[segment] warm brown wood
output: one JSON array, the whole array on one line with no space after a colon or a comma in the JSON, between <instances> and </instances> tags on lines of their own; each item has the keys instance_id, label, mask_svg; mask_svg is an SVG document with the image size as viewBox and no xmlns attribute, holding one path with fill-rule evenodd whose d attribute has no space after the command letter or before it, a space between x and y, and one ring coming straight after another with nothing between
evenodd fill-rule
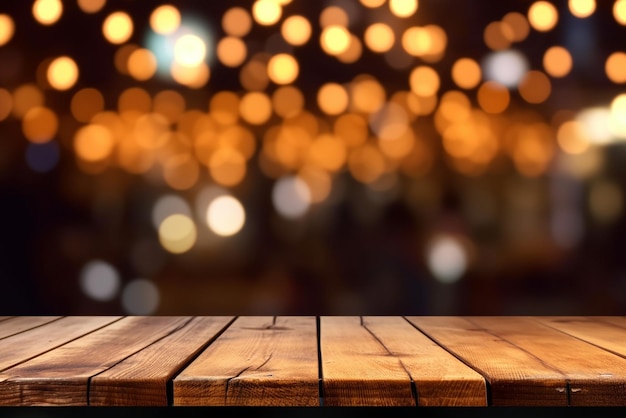
<instances>
[{"instance_id":1,"label":"warm brown wood","mask_svg":"<svg viewBox=\"0 0 626 418\"><path fill-rule=\"evenodd\" d=\"M491 395L491 404L497 406L568 406L566 377L561 371L546 363L541 359L477 323L475 317L411 317L407 319L445 348L460 358L486 378L489 382Z\"/></svg>"},{"instance_id":2,"label":"warm brown wood","mask_svg":"<svg viewBox=\"0 0 626 418\"><path fill-rule=\"evenodd\" d=\"M322 316L320 320L320 336L323 385L323 398L325 406L416 406L416 400L412 389L410 376L400 359L390 354L383 344L361 323L361 318L357 316L349 317L334 317Z\"/></svg>"},{"instance_id":3,"label":"warm brown wood","mask_svg":"<svg viewBox=\"0 0 626 418\"><path fill-rule=\"evenodd\" d=\"M0 340L0 372L28 360L109 324L122 317L65 317L18 333Z\"/></svg>"},{"instance_id":4,"label":"warm brown wood","mask_svg":"<svg viewBox=\"0 0 626 418\"><path fill-rule=\"evenodd\" d=\"M182 372L173 381L174 405L230 405L253 406L314 406L319 404L316 323L315 317L240 317Z\"/></svg>"},{"instance_id":5,"label":"warm brown wood","mask_svg":"<svg viewBox=\"0 0 626 418\"><path fill-rule=\"evenodd\" d=\"M97 406L168 406L167 391L166 387L168 382L196 355L207 346L235 317L215 317L199 317L191 318L168 335L151 345L131 356L91 379L89 394L89 404Z\"/></svg>"},{"instance_id":6,"label":"warm brown wood","mask_svg":"<svg viewBox=\"0 0 626 418\"><path fill-rule=\"evenodd\" d=\"M532 318L546 325L572 336L595 345L606 350L626 358L626 328L621 327L613 321L607 320L602 317L573 316L559 317L549 316L551 317L534 317Z\"/></svg>"},{"instance_id":7,"label":"warm brown wood","mask_svg":"<svg viewBox=\"0 0 626 418\"><path fill-rule=\"evenodd\" d=\"M60 316L25 316L21 317L6 317L0 324L0 339L2 339L42 325L60 319Z\"/></svg>"},{"instance_id":8,"label":"warm brown wood","mask_svg":"<svg viewBox=\"0 0 626 418\"><path fill-rule=\"evenodd\" d=\"M416 329L402 317L390 316L363 317L363 326L384 347L388 354L396 358L403 368L408 372L416 387L418 406L487 406L486 384L482 376L453 356ZM346 344L351 342L346 339Z\"/></svg>"},{"instance_id":9,"label":"warm brown wood","mask_svg":"<svg viewBox=\"0 0 626 418\"><path fill-rule=\"evenodd\" d=\"M474 317L466 320L470 322L478 329L487 331L492 336L504 341L540 361L546 366L564 376L566 393L572 406L621 406L626 405L626 360L611 353L549 327L530 317ZM524 363L507 362L505 366L512 370L519 369L528 370ZM486 361L484 354L479 361L483 365ZM516 391L508 391L514 395Z\"/></svg>"},{"instance_id":10,"label":"warm brown wood","mask_svg":"<svg viewBox=\"0 0 626 418\"><path fill-rule=\"evenodd\" d=\"M88 405L87 391L89 378L105 371L119 362L172 332L189 319L185 317L126 317L109 325L19 365L6 370L0 374L0 405Z\"/></svg>"}]
</instances>

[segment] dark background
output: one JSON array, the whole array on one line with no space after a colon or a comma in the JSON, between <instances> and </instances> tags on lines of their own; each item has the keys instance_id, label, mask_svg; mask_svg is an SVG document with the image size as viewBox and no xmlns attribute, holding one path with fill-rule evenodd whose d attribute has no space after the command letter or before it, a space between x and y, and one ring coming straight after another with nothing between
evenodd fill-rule
<instances>
[{"instance_id":1,"label":"dark background","mask_svg":"<svg viewBox=\"0 0 626 418\"><path fill-rule=\"evenodd\" d=\"M34 172L25 161L27 145L19 120L10 117L0 122L0 311L1 315L43 314L125 314L120 297L106 302L94 301L82 293L79 282L82 266L94 259L105 260L119 271L122 286L139 276L151 280L161 292L156 314L364 314L463 315L550 314L621 315L626 313L625 217L621 216L604 223L594 218L588 203L592 183L600 178L624 190L624 146L619 143L598 147L604 163L590 178L565 180L556 162L542 175L528 178L502 156L483 175L470 177L456 171L447 162L439 145L430 170L418 177L401 176L391 192L373 192L343 171L334 179L332 203L313 208L301 221L283 220L274 210L270 197L274 180L264 175L252 158L245 181L232 190L247 210L246 234L211 249L176 256L160 249L154 229L149 224L151 208L159 196L174 192L191 203L201 188L211 183L208 174L192 189L180 193L112 167L95 176L80 170L70 147L62 147L59 163L47 173ZM31 1L0 2L0 12L12 15L17 27L13 40L0 48L0 88L12 91L22 83L35 82L38 63L53 55L72 55L81 69L80 81L68 92L45 90L46 104L61 114L67 114L72 93L83 87L96 87L105 94L106 108L112 108L121 91L136 84L154 93L164 89L180 89L189 107L205 110L212 94L220 90L241 91L236 71L214 63L208 86L194 91L157 78L141 83L117 73L112 62L117 47L103 40L99 27L106 14L119 9L129 12L137 25L131 42L142 43L149 14L160 1L109 0L102 11L88 16L71 1L65 1L63 18L49 28L36 23L30 12ZM566 1L555 1L561 14L557 27L546 34L531 30L529 37L515 47L526 54L532 68L541 69L541 54L552 44L573 47L574 69L567 77L553 81L551 98L539 105L528 105L513 93L510 113L528 109L548 124L559 110L575 111L602 103L606 105L625 88L607 80L603 63L613 51L623 50L626 28L616 23L611 14L612 1L600 1L594 15L582 20L569 15ZM454 88L448 70L457 57L470 56L479 61L489 52L481 36L486 25L512 11L526 13L531 1L421 0L418 13L408 21L413 25L438 24L448 32L448 47L442 60L431 65L442 73L441 93ZM293 50L302 70L296 84L306 96L307 108L316 113L314 94L325 81L348 82L360 73L371 73L391 92L405 88L409 71L392 70L378 55L366 51L355 64L343 64L320 52L318 14L333 1L294 1L285 7L285 15L297 13L308 16L315 30L307 45ZM460 234L470 241L475 254L465 274L453 284L439 282L428 269L426 251L429 238L440 231ZM574 246L560 246L550 232L555 199L566 183L579 194L567 204L583 215L583 234ZM184 13L204 20L217 37L222 36L219 20L226 9L239 4L249 9L251 1L171 1ZM132 259L134 243L149 242L152 271L139 271ZM255 26L245 39L252 45L260 45L278 29ZM62 119L59 137L74 128L77 123ZM476 213L477 199L483 199L490 210ZM351 30L362 35L365 18ZM377 11L365 10L353 1L372 20Z\"/></svg>"}]
</instances>

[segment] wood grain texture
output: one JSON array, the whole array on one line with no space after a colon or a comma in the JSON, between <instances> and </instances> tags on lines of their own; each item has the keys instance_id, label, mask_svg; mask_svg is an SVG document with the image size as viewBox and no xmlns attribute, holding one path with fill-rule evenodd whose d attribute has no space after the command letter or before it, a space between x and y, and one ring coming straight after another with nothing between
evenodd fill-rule
<instances>
[{"instance_id":1,"label":"wood grain texture","mask_svg":"<svg viewBox=\"0 0 626 418\"><path fill-rule=\"evenodd\" d=\"M0 371L3 371L71 341L117 320L122 317L104 316L106 317L64 317L26 330L0 340Z\"/></svg>"},{"instance_id":2,"label":"wood grain texture","mask_svg":"<svg viewBox=\"0 0 626 418\"><path fill-rule=\"evenodd\" d=\"M62 318L59 316L22 316L20 317L6 317L6 320L0 322L0 339L2 339L39 326Z\"/></svg>"},{"instance_id":3,"label":"wood grain texture","mask_svg":"<svg viewBox=\"0 0 626 418\"><path fill-rule=\"evenodd\" d=\"M119 362L172 332L188 319L184 317L125 317L109 325L19 365L6 370L0 373L0 405L52 405L83 406L88 404L88 383L90 378L105 371Z\"/></svg>"},{"instance_id":4,"label":"wood grain texture","mask_svg":"<svg viewBox=\"0 0 626 418\"><path fill-rule=\"evenodd\" d=\"M543 324L532 317L471 317L462 320L472 323L476 331L486 332L537 359L547 367L563 375L566 385L564 390L570 406L622 406L626 404L626 362L623 358ZM485 362L489 356L481 355L478 347L468 352L459 352L460 355L473 356L469 362L479 367L485 367ZM508 361L503 365L511 371L517 370L521 373L529 374L528 358L521 362ZM492 390L495 405L495 385L492 381ZM507 394L515 394L516 391L508 389ZM517 377L517 384L524 380ZM449 342L440 341L445 345ZM538 378L533 377L533 382Z\"/></svg>"},{"instance_id":5,"label":"wood grain texture","mask_svg":"<svg viewBox=\"0 0 626 418\"><path fill-rule=\"evenodd\" d=\"M491 405L498 406L567 406L568 402L566 377L563 372L531 353L477 323L475 317L419 317L411 316L407 319L445 348L483 375L490 385Z\"/></svg>"},{"instance_id":6,"label":"wood grain texture","mask_svg":"<svg viewBox=\"0 0 626 418\"><path fill-rule=\"evenodd\" d=\"M621 356L626 358L626 329L611 321L607 321L601 317L573 316L558 317L550 316L548 317L533 317L533 319L562 332L590 343Z\"/></svg>"},{"instance_id":7,"label":"wood grain texture","mask_svg":"<svg viewBox=\"0 0 626 418\"><path fill-rule=\"evenodd\" d=\"M320 320L320 338L324 406L416 406L416 401L409 372L405 368L400 359L390 354L383 344L361 323L361 318L357 316L349 317L336 317L322 316Z\"/></svg>"},{"instance_id":8,"label":"wood grain texture","mask_svg":"<svg viewBox=\"0 0 626 418\"><path fill-rule=\"evenodd\" d=\"M168 406L167 384L185 365L207 345L232 321L234 317L217 316L215 317L199 317L191 318L168 335L151 345L127 358L91 379L89 392L90 396L89 403L95 406Z\"/></svg>"},{"instance_id":9,"label":"wood grain texture","mask_svg":"<svg viewBox=\"0 0 626 418\"><path fill-rule=\"evenodd\" d=\"M315 317L240 317L185 369L173 381L174 405L200 405L277 406L315 406L319 404L317 346Z\"/></svg>"},{"instance_id":10,"label":"wood grain texture","mask_svg":"<svg viewBox=\"0 0 626 418\"><path fill-rule=\"evenodd\" d=\"M418 406L487 406L487 398L485 378L453 356L416 329L402 317L388 316L363 317L363 327L375 337L391 356L395 357L409 374L416 387Z\"/></svg>"}]
</instances>

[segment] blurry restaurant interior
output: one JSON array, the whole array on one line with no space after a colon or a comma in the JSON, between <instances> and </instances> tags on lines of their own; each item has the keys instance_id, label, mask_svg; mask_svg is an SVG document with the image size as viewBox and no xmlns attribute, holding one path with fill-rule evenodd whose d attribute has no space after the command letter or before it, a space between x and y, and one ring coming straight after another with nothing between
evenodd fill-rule
<instances>
[{"instance_id":1,"label":"blurry restaurant interior","mask_svg":"<svg viewBox=\"0 0 626 418\"><path fill-rule=\"evenodd\" d=\"M626 315L626 0L516 0L497 2L478 0L232 0L31 0L0 3L0 315Z\"/></svg>"}]
</instances>

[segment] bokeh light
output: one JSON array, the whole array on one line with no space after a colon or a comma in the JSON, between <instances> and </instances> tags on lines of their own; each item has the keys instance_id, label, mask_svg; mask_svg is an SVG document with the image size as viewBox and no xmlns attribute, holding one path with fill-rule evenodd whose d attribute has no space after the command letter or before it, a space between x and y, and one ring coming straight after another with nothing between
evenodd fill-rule
<instances>
[{"instance_id":1,"label":"bokeh light","mask_svg":"<svg viewBox=\"0 0 626 418\"><path fill-rule=\"evenodd\" d=\"M0 14L0 47L6 44L10 41L14 34L15 30L15 24L13 20L10 15L4 14Z\"/></svg>"},{"instance_id":2,"label":"bokeh light","mask_svg":"<svg viewBox=\"0 0 626 418\"><path fill-rule=\"evenodd\" d=\"M433 238L429 243L427 255L428 266L433 276L439 281L443 283L453 283L461 279L467 270L469 261L467 251L460 240L456 237L449 235L440 235Z\"/></svg>"},{"instance_id":3,"label":"bokeh light","mask_svg":"<svg viewBox=\"0 0 626 418\"><path fill-rule=\"evenodd\" d=\"M80 281L81 287L84 293L91 298L98 301L109 301L116 297L120 287L121 280L118 271L109 263L105 261L96 259L90 261L83 266L80 275Z\"/></svg>"},{"instance_id":4,"label":"bokeh light","mask_svg":"<svg viewBox=\"0 0 626 418\"><path fill-rule=\"evenodd\" d=\"M244 226L246 218L244 209L241 203L235 197L225 195L215 198L209 205L206 214L206 221L209 228L218 235L226 237L237 234Z\"/></svg>"},{"instance_id":5,"label":"bokeh light","mask_svg":"<svg viewBox=\"0 0 626 418\"><path fill-rule=\"evenodd\" d=\"M103 22L102 29L105 39L113 44L121 44L129 40L133 34L134 26L132 19L127 13L119 11L110 14Z\"/></svg>"},{"instance_id":6,"label":"bokeh light","mask_svg":"<svg viewBox=\"0 0 626 418\"><path fill-rule=\"evenodd\" d=\"M134 279L124 286L122 294L122 305L126 313L132 315L150 315L154 314L159 306L161 298L159 290L152 281L145 279Z\"/></svg>"},{"instance_id":7,"label":"bokeh light","mask_svg":"<svg viewBox=\"0 0 626 418\"><path fill-rule=\"evenodd\" d=\"M50 85L57 90L67 90L74 86L78 79L79 73L78 67L73 59L67 56L63 56L53 60L50 64L47 71L47 78Z\"/></svg>"},{"instance_id":8,"label":"bokeh light","mask_svg":"<svg viewBox=\"0 0 626 418\"><path fill-rule=\"evenodd\" d=\"M63 13L63 3L59 0L35 0L32 7L32 12L34 17L37 21L43 25L51 25L57 22L61 17Z\"/></svg>"},{"instance_id":9,"label":"bokeh light","mask_svg":"<svg viewBox=\"0 0 626 418\"><path fill-rule=\"evenodd\" d=\"M165 4L154 9L150 16L150 26L156 33L164 35L170 34L174 32L179 28L181 21L180 11L174 6L169 4Z\"/></svg>"},{"instance_id":10,"label":"bokeh light","mask_svg":"<svg viewBox=\"0 0 626 418\"><path fill-rule=\"evenodd\" d=\"M173 214L164 219L159 226L159 240L164 249L173 254L179 254L187 252L193 247L196 242L197 236L197 229L195 224L189 216L181 214Z\"/></svg>"}]
</instances>

